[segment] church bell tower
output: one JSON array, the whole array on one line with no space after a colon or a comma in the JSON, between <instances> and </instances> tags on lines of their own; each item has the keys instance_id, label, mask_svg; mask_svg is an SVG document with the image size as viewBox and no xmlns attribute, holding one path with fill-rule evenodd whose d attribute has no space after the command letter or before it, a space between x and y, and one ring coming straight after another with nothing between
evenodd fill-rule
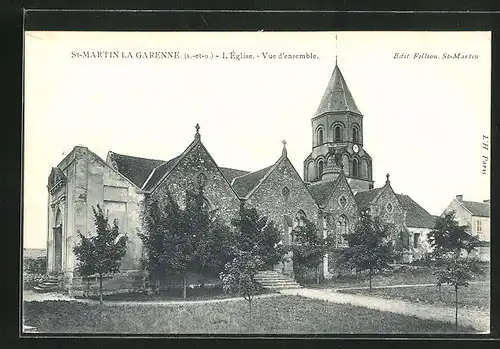
<instances>
[{"instance_id":1,"label":"church bell tower","mask_svg":"<svg viewBox=\"0 0 500 349\"><path fill-rule=\"evenodd\" d=\"M345 176L354 193L368 190L373 188L372 171L372 159L363 147L363 116L356 104L336 61L335 66L319 106L311 121L312 130L312 153L304 160L304 180L309 183L336 179L340 171L344 171Z\"/></svg>"}]
</instances>

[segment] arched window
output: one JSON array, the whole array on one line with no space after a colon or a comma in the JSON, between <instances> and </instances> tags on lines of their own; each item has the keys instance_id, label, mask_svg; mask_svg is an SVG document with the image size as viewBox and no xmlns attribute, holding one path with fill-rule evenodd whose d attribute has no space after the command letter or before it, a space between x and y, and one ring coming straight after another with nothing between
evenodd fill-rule
<instances>
[{"instance_id":1,"label":"arched window","mask_svg":"<svg viewBox=\"0 0 500 349\"><path fill-rule=\"evenodd\" d=\"M349 175L350 173L349 157L345 154L342 157L342 162L344 173L345 175Z\"/></svg>"},{"instance_id":2,"label":"arched window","mask_svg":"<svg viewBox=\"0 0 500 349\"><path fill-rule=\"evenodd\" d=\"M307 219L305 212L302 210L300 210L296 213L294 221L294 226L303 226L305 225L306 217Z\"/></svg>"},{"instance_id":3,"label":"arched window","mask_svg":"<svg viewBox=\"0 0 500 349\"><path fill-rule=\"evenodd\" d=\"M61 211L58 207L55 217L55 222L54 226L57 228L58 227L62 224L61 213Z\"/></svg>"},{"instance_id":4,"label":"arched window","mask_svg":"<svg viewBox=\"0 0 500 349\"><path fill-rule=\"evenodd\" d=\"M352 140L354 143L358 143L359 141L358 127L357 126L353 126L352 135Z\"/></svg>"},{"instance_id":5,"label":"arched window","mask_svg":"<svg viewBox=\"0 0 500 349\"><path fill-rule=\"evenodd\" d=\"M319 160L318 163L318 176L320 180L323 172L324 167L323 160Z\"/></svg>"},{"instance_id":6,"label":"arched window","mask_svg":"<svg viewBox=\"0 0 500 349\"><path fill-rule=\"evenodd\" d=\"M342 141L342 127L340 125L336 125L334 128L334 140L337 141Z\"/></svg>"},{"instance_id":7,"label":"arched window","mask_svg":"<svg viewBox=\"0 0 500 349\"><path fill-rule=\"evenodd\" d=\"M283 187L282 191L283 199L284 197L285 201L289 201L288 200L290 193L289 189L287 187Z\"/></svg>"},{"instance_id":8,"label":"arched window","mask_svg":"<svg viewBox=\"0 0 500 349\"><path fill-rule=\"evenodd\" d=\"M337 246L340 247L347 247L348 243L345 237L346 234L349 234L349 227L347 217L343 215L341 215L337 221L336 225L337 237Z\"/></svg>"},{"instance_id":9,"label":"arched window","mask_svg":"<svg viewBox=\"0 0 500 349\"><path fill-rule=\"evenodd\" d=\"M361 177L365 179L369 179L368 168L368 163L366 159L364 158L362 159L361 160L361 168L360 173Z\"/></svg>"},{"instance_id":10,"label":"arched window","mask_svg":"<svg viewBox=\"0 0 500 349\"><path fill-rule=\"evenodd\" d=\"M321 145L323 142L323 129L320 127L317 131L317 145Z\"/></svg>"},{"instance_id":11,"label":"arched window","mask_svg":"<svg viewBox=\"0 0 500 349\"><path fill-rule=\"evenodd\" d=\"M352 177L358 177L359 175L359 164L357 159L355 157L352 161Z\"/></svg>"},{"instance_id":12,"label":"arched window","mask_svg":"<svg viewBox=\"0 0 500 349\"><path fill-rule=\"evenodd\" d=\"M209 200L207 198L203 197L202 208L202 209L211 212L209 211L213 211L213 207Z\"/></svg>"},{"instance_id":13,"label":"arched window","mask_svg":"<svg viewBox=\"0 0 500 349\"><path fill-rule=\"evenodd\" d=\"M307 177L309 182L316 180L316 171L315 164L313 160L312 160L308 163L307 168Z\"/></svg>"},{"instance_id":14,"label":"arched window","mask_svg":"<svg viewBox=\"0 0 500 349\"><path fill-rule=\"evenodd\" d=\"M197 176L197 183L199 187L203 188L205 186L207 179L206 175L202 173L199 173Z\"/></svg>"},{"instance_id":15,"label":"arched window","mask_svg":"<svg viewBox=\"0 0 500 349\"><path fill-rule=\"evenodd\" d=\"M343 194L339 199L339 204L342 206L340 207L345 207L347 203L347 200Z\"/></svg>"}]
</instances>

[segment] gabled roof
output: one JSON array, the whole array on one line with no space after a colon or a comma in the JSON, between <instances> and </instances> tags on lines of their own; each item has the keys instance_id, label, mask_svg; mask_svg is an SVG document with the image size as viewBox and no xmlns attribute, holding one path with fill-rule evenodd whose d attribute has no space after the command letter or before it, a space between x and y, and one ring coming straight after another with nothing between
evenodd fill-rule
<instances>
[{"instance_id":1,"label":"gabled roof","mask_svg":"<svg viewBox=\"0 0 500 349\"><path fill-rule=\"evenodd\" d=\"M490 205L486 203L477 202L471 201L459 201L466 209L470 211L473 216L488 217L490 217Z\"/></svg>"},{"instance_id":2,"label":"gabled roof","mask_svg":"<svg viewBox=\"0 0 500 349\"><path fill-rule=\"evenodd\" d=\"M174 158L167 161L165 161L160 165L153 169L143 186L143 189L147 191L153 189L153 188L163 177L166 174L173 168L177 161L181 156L178 156Z\"/></svg>"},{"instance_id":3,"label":"gabled roof","mask_svg":"<svg viewBox=\"0 0 500 349\"><path fill-rule=\"evenodd\" d=\"M245 175L234 178L232 184L233 188L239 197L244 197L248 195L254 188L258 186L270 171L276 164L264 168L257 171L245 174Z\"/></svg>"},{"instance_id":4,"label":"gabled roof","mask_svg":"<svg viewBox=\"0 0 500 349\"><path fill-rule=\"evenodd\" d=\"M324 207L328 202L328 200L331 194L336 188L339 185L341 178L340 174L335 180L326 181L322 181L318 182L308 185L308 189L314 199L319 206Z\"/></svg>"},{"instance_id":5,"label":"gabled roof","mask_svg":"<svg viewBox=\"0 0 500 349\"><path fill-rule=\"evenodd\" d=\"M141 188L153 169L158 166L164 163L166 161L162 160L150 159L120 154L114 152L110 152L111 159L117 166L117 170L123 175L140 188Z\"/></svg>"},{"instance_id":6,"label":"gabled roof","mask_svg":"<svg viewBox=\"0 0 500 349\"><path fill-rule=\"evenodd\" d=\"M375 199L378 195L384 188L384 187L380 188L376 188L369 190L365 191L357 192L354 197L357 205L360 210L368 207Z\"/></svg>"},{"instance_id":7,"label":"gabled roof","mask_svg":"<svg viewBox=\"0 0 500 349\"><path fill-rule=\"evenodd\" d=\"M349 89L337 64L336 64L319 106L314 116L315 117L327 112L350 111L362 115L357 107L355 102Z\"/></svg>"},{"instance_id":8,"label":"gabled roof","mask_svg":"<svg viewBox=\"0 0 500 349\"><path fill-rule=\"evenodd\" d=\"M248 171L240 170L236 169L221 167L220 168L221 171L228 181L229 182L231 183L234 178L242 176L251 173Z\"/></svg>"},{"instance_id":9,"label":"gabled roof","mask_svg":"<svg viewBox=\"0 0 500 349\"><path fill-rule=\"evenodd\" d=\"M396 194L404 210L406 210L406 226L416 228L427 228L431 229L435 227L436 217L430 214L410 197L407 195L400 194Z\"/></svg>"}]
</instances>

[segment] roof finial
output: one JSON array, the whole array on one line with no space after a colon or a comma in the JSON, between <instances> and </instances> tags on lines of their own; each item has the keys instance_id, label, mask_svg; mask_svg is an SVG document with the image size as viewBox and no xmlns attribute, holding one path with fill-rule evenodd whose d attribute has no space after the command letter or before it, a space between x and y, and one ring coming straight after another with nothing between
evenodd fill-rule
<instances>
[{"instance_id":1,"label":"roof finial","mask_svg":"<svg viewBox=\"0 0 500 349\"><path fill-rule=\"evenodd\" d=\"M337 65L337 56L338 50L337 39L337 35L336 33L335 38L336 49L335 51L336 55L335 56L335 65Z\"/></svg>"},{"instance_id":2,"label":"roof finial","mask_svg":"<svg viewBox=\"0 0 500 349\"><path fill-rule=\"evenodd\" d=\"M200 140L200 136L199 131L200 127L198 123L197 123L195 127L196 131L195 138L196 140Z\"/></svg>"},{"instance_id":3,"label":"roof finial","mask_svg":"<svg viewBox=\"0 0 500 349\"><path fill-rule=\"evenodd\" d=\"M287 143L286 140L283 140L282 142L283 144L282 155L285 156L287 155L287 151L286 146Z\"/></svg>"},{"instance_id":4,"label":"roof finial","mask_svg":"<svg viewBox=\"0 0 500 349\"><path fill-rule=\"evenodd\" d=\"M386 175L386 183L389 183L390 182L389 178L390 176L388 172Z\"/></svg>"}]
</instances>

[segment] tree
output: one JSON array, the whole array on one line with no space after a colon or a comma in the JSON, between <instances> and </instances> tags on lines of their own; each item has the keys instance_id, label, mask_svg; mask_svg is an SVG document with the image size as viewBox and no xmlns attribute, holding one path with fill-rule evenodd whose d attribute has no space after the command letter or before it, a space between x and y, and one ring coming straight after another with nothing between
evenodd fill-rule
<instances>
[{"instance_id":1,"label":"tree","mask_svg":"<svg viewBox=\"0 0 500 349\"><path fill-rule=\"evenodd\" d=\"M229 228L219 219L210 213L207 204L202 187L186 190L186 203L185 208L181 209L169 191L149 196L145 199L142 219L144 231L140 236L147 253L145 263L148 269L156 273L157 278L160 279L168 272L183 276L183 298L187 298L187 276L189 272L195 272L217 275L223 270L225 264L234 257L231 247L234 246Z\"/></svg>"},{"instance_id":2,"label":"tree","mask_svg":"<svg viewBox=\"0 0 500 349\"><path fill-rule=\"evenodd\" d=\"M437 219L434 229L428 235L428 240L432 250L431 254L436 264L439 268L436 272L439 291L441 298L441 284L448 284L454 287L455 295L455 322L456 328L458 331L458 293L459 287L468 287L470 281L479 270L478 263L476 259L469 258L469 253L478 246L479 240L466 232L468 228L466 225L460 225L455 218L455 212L452 211ZM461 254L465 249L467 256L462 258Z\"/></svg>"},{"instance_id":3,"label":"tree","mask_svg":"<svg viewBox=\"0 0 500 349\"><path fill-rule=\"evenodd\" d=\"M468 287L469 283L478 271L477 261L475 259L467 258L461 258L448 257L445 265L446 265L438 275L438 284L446 283L454 287L455 295L455 320L456 330L458 330L458 293L459 287Z\"/></svg>"},{"instance_id":4,"label":"tree","mask_svg":"<svg viewBox=\"0 0 500 349\"><path fill-rule=\"evenodd\" d=\"M354 267L358 271L367 270L369 275L369 288L371 293L372 287L372 276L375 271L390 268L390 264L397 258L397 254L394 249L390 236L392 235L393 229L392 225L383 223L379 217L373 218L367 211L360 214L360 218L353 233L344 235L348 243L348 247L341 255L339 260L340 264L350 267Z\"/></svg>"},{"instance_id":5,"label":"tree","mask_svg":"<svg viewBox=\"0 0 500 349\"><path fill-rule=\"evenodd\" d=\"M94 247L93 242L90 237L88 238L83 235L79 232L78 236L80 239L80 244L74 247L73 252L74 250L75 255L79 262L77 268L78 271L82 278L87 277L87 292L90 292L90 276L96 273L95 266L96 252Z\"/></svg>"},{"instance_id":6,"label":"tree","mask_svg":"<svg viewBox=\"0 0 500 349\"><path fill-rule=\"evenodd\" d=\"M168 270L171 270L177 264L176 260L182 258L180 251L175 248L176 238L176 234L182 227L180 218L181 210L169 192L158 192L154 195L150 195L146 196L143 202L143 209L141 212L141 217L143 232L138 234L143 244L146 254L144 259L144 263L147 270L156 277L157 287ZM159 286L157 289L159 293Z\"/></svg>"},{"instance_id":7,"label":"tree","mask_svg":"<svg viewBox=\"0 0 500 349\"><path fill-rule=\"evenodd\" d=\"M450 254L455 255L459 257L463 249L468 253L478 246L479 240L467 232L467 225L459 225L458 221L455 218L455 211L445 213L445 215L437 219L434 229L429 232L427 239L432 250L431 254L434 258L449 257Z\"/></svg>"},{"instance_id":8,"label":"tree","mask_svg":"<svg viewBox=\"0 0 500 349\"><path fill-rule=\"evenodd\" d=\"M293 255L293 264L296 275L300 275L301 270L308 268L315 268L316 274L316 283L319 284L319 268L324 256L333 244L333 240L330 238L323 238L319 231L314 223L307 219L304 220L304 225L299 225L292 230L292 235L294 239L292 247Z\"/></svg>"},{"instance_id":9,"label":"tree","mask_svg":"<svg viewBox=\"0 0 500 349\"><path fill-rule=\"evenodd\" d=\"M235 293L241 295L247 301L249 306L250 324L252 321L252 302L255 295L260 291L260 285L254 278L256 274L265 264L261 257L250 252L246 251L238 251L236 257L230 262L226 264L225 271L220 274L220 277L223 283L223 290L228 293Z\"/></svg>"},{"instance_id":10,"label":"tree","mask_svg":"<svg viewBox=\"0 0 500 349\"><path fill-rule=\"evenodd\" d=\"M242 203L238 217L232 220L232 224L236 229L236 240L237 248L242 251L252 252L255 255L260 257L264 263L263 267L269 268L281 262L286 252L286 248L281 243L281 235L274 222L269 220L264 216L260 216L255 208L246 209Z\"/></svg>"},{"instance_id":11,"label":"tree","mask_svg":"<svg viewBox=\"0 0 500 349\"><path fill-rule=\"evenodd\" d=\"M108 214L105 214L99 204L96 208L92 206L97 234L88 238L80 234L81 243L73 249L74 253L80 264L79 269L82 274L88 276L96 273L99 277L99 285L100 303L103 303L102 286L103 276L108 273L112 273L119 272L121 261L126 252L127 236L120 236L118 224L116 218L110 227Z\"/></svg>"},{"instance_id":12,"label":"tree","mask_svg":"<svg viewBox=\"0 0 500 349\"><path fill-rule=\"evenodd\" d=\"M186 213L187 205L185 210L181 209L169 191L164 192L160 192L145 198L142 219L144 232L139 235L147 252L146 263L149 270L156 274L159 282L165 276L166 272L182 275L183 279L183 298L187 298L187 275L188 271L192 270L195 264L196 244L196 229L191 230L190 224L194 224L195 218L192 212Z\"/></svg>"}]
</instances>

